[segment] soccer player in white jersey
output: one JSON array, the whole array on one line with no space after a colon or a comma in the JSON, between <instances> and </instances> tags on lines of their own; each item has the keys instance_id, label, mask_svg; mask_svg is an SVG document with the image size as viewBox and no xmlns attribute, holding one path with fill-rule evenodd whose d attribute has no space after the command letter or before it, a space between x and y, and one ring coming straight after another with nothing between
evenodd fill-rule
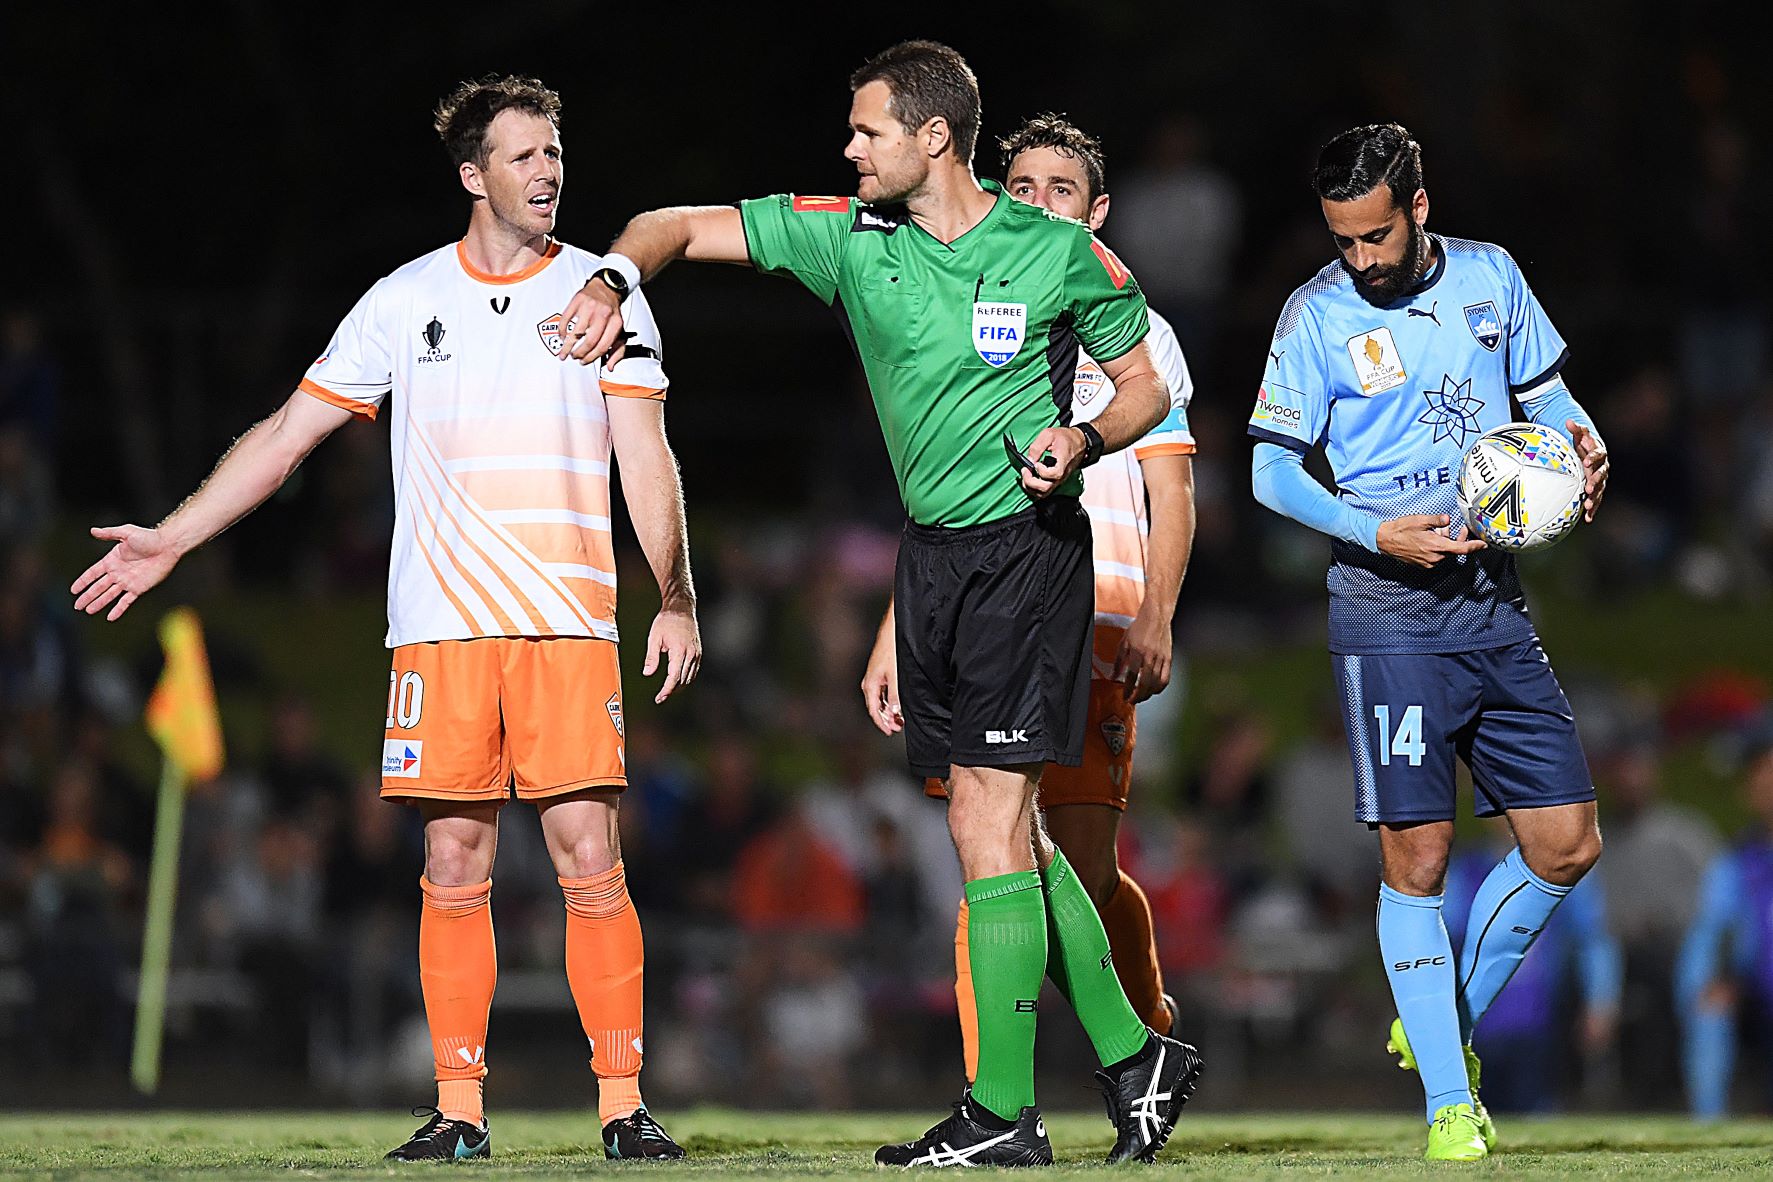
<instances>
[{"instance_id":1,"label":"soccer player in white jersey","mask_svg":"<svg viewBox=\"0 0 1773 1182\"><path fill-rule=\"evenodd\" d=\"M1186 418L1194 384L1171 325L1151 310L1148 343L1172 400L1165 418L1134 446L1105 457L1087 473L1081 501L1092 523L1095 579L1095 616L1088 728L1082 766L1047 765L1037 794L1045 827L1077 873L1103 920L1118 976L1135 1011L1153 1029L1173 1035L1178 1028L1176 1003L1164 990L1148 896L1117 862L1116 839L1129 794L1136 733L1135 705L1165 689L1171 675L1173 614L1195 534L1192 459L1196 446ZM1056 114L1039 115L1000 141L1009 195L1101 229L1110 209L1101 142ZM885 734L897 733L904 724L899 710L893 613L890 607L879 628L861 688L870 717ZM977 1055L977 1031L970 986L967 910L963 899L956 932L957 989L968 1078L972 1078ZM1072 422L1087 422L1114 398L1114 386L1094 361L1080 353L1071 393ZM942 780L928 780L925 788L932 796L947 796Z\"/></svg>"},{"instance_id":2,"label":"soccer player in white jersey","mask_svg":"<svg viewBox=\"0 0 1773 1182\"><path fill-rule=\"evenodd\" d=\"M1429 234L1419 145L1397 124L1375 124L1348 130L1323 147L1313 180L1338 257L1292 295L1281 313L1250 422L1253 491L1264 504L1330 536L1329 641L1356 776L1356 818L1378 830L1381 868L1377 921L1379 944L1398 1011L1389 1046L1423 1081L1430 1160L1477 1160L1494 1145L1495 1129L1478 1100L1479 1066L1470 1046L1473 1031L1555 909L1601 854L1595 795L1572 713L1536 633L1512 556L1463 535L1455 484L1463 451L1482 434L1518 417L1568 431L1586 470L1586 515L1592 519L1609 475L1606 448L1561 376L1570 351L1509 254L1493 244ZM1518 845L1489 873L1474 901L1457 961L1441 913L1457 803L1456 758L1469 767L1479 815L1505 814ZM1303 456L1321 441L1336 485L1333 493L1306 473Z\"/></svg>"},{"instance_id":3,"label":"soccer player in white jersey","mask_svg":"<svg viewBox=\"0 0 1773 1182\"><path fill-rule=\"evenodd\" d=\"M535 803L566 903L566 972L591 1049L606 1156L674 1158L683 1154L641 1103L643 938L626 886L617 835L617 808L625 783L608 474L613 448L633 524L663 597L646 643L645 673L665 667L658 703L695 678L701 654L678 471L662 427L666 381L655 322L638 291L624 302L627 354L613 367L560 365L560 312L603 260L552 238L563 179L559 96L533 79L507 77L463 84L437 108L435 123L471 202L465 238L408 263L374 285L352 310L286 403L239 439L200 488L155 529L128 525L91 531L116 545L73 584L77 608L116 619L190 552L254 509L283 483L312 448L337 428L390 407L396 510L389 587L389 678L381 795L422 810L426 848L419 941L420 979L434 1049L438 1098L430 1119L388 1157L400 1160L488 1157L491 1144L482 1100L487 1024L497 971L489 895L501 804L512 796Z\"/></svg>"}]
</instances>

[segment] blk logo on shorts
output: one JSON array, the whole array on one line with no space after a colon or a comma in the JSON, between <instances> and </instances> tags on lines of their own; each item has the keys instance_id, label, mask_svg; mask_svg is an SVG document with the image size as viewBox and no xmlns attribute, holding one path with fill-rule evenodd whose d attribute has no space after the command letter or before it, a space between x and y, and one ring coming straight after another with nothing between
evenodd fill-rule
<instances>
[{"instance_id":1,"label":"blk logo on shorts","mask_svg":"<svg viewBox=\"0 0 1773 1182\"><path fill-rule=\"evenodd\" d=\"M989 730L985 732L985 742L994 745L1001 745L1015 743L1028 743L1027 731L1023 729L1015 730Z\"/></svg>"}]
</instances>

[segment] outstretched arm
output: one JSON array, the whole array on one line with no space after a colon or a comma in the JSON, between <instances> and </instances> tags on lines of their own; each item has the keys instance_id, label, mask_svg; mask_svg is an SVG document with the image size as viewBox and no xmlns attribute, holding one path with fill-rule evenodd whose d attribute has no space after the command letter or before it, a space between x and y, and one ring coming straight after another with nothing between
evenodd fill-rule
<instances>
[{"instance_id":1,"label":"outstretched arm","mask_svg":"<svg viewBox=\"0 0 1773 1182\"><path fill-rule=\"evenodd\" d=\"M223 456L210 476L171 514L153 529L130 525L92 528L92 536L116 543L106 555L86 570L71 586L76 609L93 615L112 605L106 619L116 620L143 594L164 580L182 557L238 521L277 490L318 443L354 416L349 411L297 390L278 410L242 435Z\"/></svg>"},{"instance_id":2,"label":"outstretched arm","mask_svg":"<svg viewBox=\"0 0 1773 1182\"><path fill-rule=\"evenodd\" d=\"M683 497L679 469L664 432L663 402L641 398L610 397L606 400L613 444L631 520L660 588L661 605L648 636L643 674L652 675L663 656L667 672L654 702L662 703L678 689L691 683L699 671L701 644L696 616L696 597L690 569Z\"/></svg>"},{"instance_id":3,"label":"outstretched arm","mask_svg":"<svg viewBox=\"0 0 1773 1182\"><path fill-rule=\"evenodd\" d=\"M676 207L646 212L635 217L612 245L605 259L612 268L623 271L631 287L637 287L677 259L749 264L750 257L739 211L731 206L710 207ZM586 364L607 356L608 365L621 360L622 320L619 298L603 281L593 278L573 296L563 314L561 360L571 359Z\"/></svg>"}]
</instances>

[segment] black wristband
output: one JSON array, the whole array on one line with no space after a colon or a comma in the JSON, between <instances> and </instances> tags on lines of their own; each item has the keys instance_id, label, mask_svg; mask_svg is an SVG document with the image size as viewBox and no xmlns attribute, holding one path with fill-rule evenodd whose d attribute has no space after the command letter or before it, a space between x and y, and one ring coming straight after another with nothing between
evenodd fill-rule
<instances>
[{"instance_id":1,"label":"black wristband","mask_svg":"<svg viewBox=\"0 0 1773 1182\"><path fill-rule=\"evenodd\" d=\"M1090 422L1072 424L1084 435L1085 441L1084 457L1079 467L1087 467L1100 460L1105 451L1105 441L1099 432Z\"/></svg>"}]
</instances>

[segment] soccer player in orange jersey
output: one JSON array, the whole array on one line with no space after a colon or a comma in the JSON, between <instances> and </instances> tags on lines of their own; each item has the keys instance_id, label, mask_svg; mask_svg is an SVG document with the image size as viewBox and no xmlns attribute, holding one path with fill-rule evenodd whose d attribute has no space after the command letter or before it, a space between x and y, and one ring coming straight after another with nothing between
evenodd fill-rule
<instances>
[{"instance_id":1,"label":"soccer player in orange jersey","mask_svg":"<svg viewBox=\"0 0 1773 1182\"><path fill-rule=\"evenodd\" d=\"M657 703L695 679L701 654L678 471L663 428L666 379L654 320L638 291L625 299L626 355L614 365L560 365L560 312L604 260L552 238L563 179L559 96L535 80L509 77L463 84L437 108L435 124L471 201L467 235L394 271L364 294L287 402L239 439L197 491L154 529L130 525L91 530L116 545L72 585L78 609L116 619L193 550L264 502L323 438L354 418L369 420L389 406L397 508L389 580L389 673L381 795L422 810L426 849L419 939L421 984L433 1045L439 1096L431 1117L390 1159L488 1157L491 1144L482 1100L487 1022L497 972L489 895L500 808L511 796L535 803L566 903L566 971L592 1055L605 1153L612 1158L684 1156L641 1102L643 945L618 846L617 807L626 782L615 616L615 567L610 527L609 462L620 462L628 510L663 597L646 642L645 674L665 669Z\"/></svg>"},{"instance_id":2,"label":"soccer player in orange jersey","mask_svg":"<svg viewBox=\"0 0 1773 1182\"><path fill-rule=\"evenodd\" d=\"M1115 839L1128 798L1136 733L1135 705L1166 688L1171 674L1171 623L1194 532L1192 457L1195 447L1186 412L1194 387L1174 332L1163 319L1151 311L1150 351L1170 390L1171 410L1153 430L1128 449L1107 456L1087 473L1082 502L1092 522L1096 587L1093 673L1083 766L1047 765L1038 790L1043 823L1081 879L1104 922L1118 976L1133 1008L1155 1030L1173 1035L1178 1026L1175 1000L1164 992L1149 903L1141 887L1118 864ZM1100 143L1059 116L1042 114L1001 141L1009 195L1100 229L1110 210ZM871 717L883 733L896 734L904 725L899 712L893 614L890 607L880 627L861 687ZM963 900L957 928L957 981L967 1075L972 1079L977 1053ZM1114 387L1094 361L1080 354L1073 391L1074 421L1086 421L1113 397ZM947 796L943 780L929 780L931 795Z\"/></svg>"}]
</instances>

